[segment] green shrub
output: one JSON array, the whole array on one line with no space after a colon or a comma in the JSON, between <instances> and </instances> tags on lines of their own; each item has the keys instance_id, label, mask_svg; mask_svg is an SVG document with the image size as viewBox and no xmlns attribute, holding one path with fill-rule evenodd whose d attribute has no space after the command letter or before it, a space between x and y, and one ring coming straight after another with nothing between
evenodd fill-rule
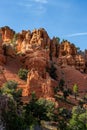
<instances>
[{"instance_id":1,"label":"green shrub","mask_svg":"<svg viewBox=\"0 0 87 130\"><path fill-rule=\"evenodd\" d=\"M9 98L18 102L20 102L20 99L22 95L22 89L17 89L17 85L18 85L16 81L12 81L10 80L6 82L3 86L4 87L1 87L0 91L0 95L7 95L8 98L9 96Z\"/></svg>"},{"instance_id":2,"label":"green shrub","mask_svg":"<svg viewBox=\"0 0 87 130\"><path fill-rule=\"evenodd\" d=\"M16 89L18 84L17 82L13 80L10 80L6 82L3 86L4 87L11 89Z\"/></svg>"},{"instance_id":3,"label":"green shrub","mask_svg":"<svg viewBox=\"0 0 87 130\"><path fill-rule=\"evenodd\" d=\"M26 122L24 122L23 110L22 110L19 108L18 107L17 102L13 101L15 100L12 100L9 98L5 96L2 96L2 97L3 100L1 102L2 103L2 107L0 106L1 109L0 110L1 114L0 112L1 121L2 121L4 126L5 126L6 129L4 130L26 130ZM4 100L4 104L3 101Z\"/></svg>"},{"instance_id":4,"label":"green shrub","mask_svg":"<svg viewBox=\"0 0 87 130\"><path fill-rule=\"evenodd\" d=\"M23 80L27 80L28 69L27 71L27 69L23 69L21 68L18 72L18 74L19 78Z\"/></svg>"},{"instance_id":5,"label":"green shrub","mask_svg":"<svg viewBox=\"0 0 87 130\"><path fill-rule=\"evenodd\" d=\"M75 100L77 97L77 93L78 95L79 88L77 84L74 84L73 88L73 92L75 96Z\"/></svg>"},{"instance_id":6,"label":"green shrub","mask_svg":"<svg viewBox=\"0 0 87 130\"><path fill-rule=\"evenodd\" d=\"M17 82L15 81L8 81L1 87L0 92L0 96L2 99L2 103L0 99L0 101L2 105L0 106L0 110L1 114L0 112L1 115L0 115L5 127L6 127L6 130L25 130L25 126L26 128L24 121L23 112L23 108L22 104L23 104L21 100L22 93L22 89L18 89L17 86ZM4 99L4 103L3 105L3 101Z\"/></svg>"},{"instance_id":7,"label":"green shrub","mask_svg":"<svg viewBox=\"0 0 87 130\"><path fill-rule=\"evenodd\" d=\"M29 103L26 104L24 108L25 108L25 121L29 126L36 123L40 123L41 120L49 121L53 119L53 115L55 104L51 101L45 100L47 99L41 98L37 99L35 96L35 94L33 94Z\"/></svg>"}]
</instances>

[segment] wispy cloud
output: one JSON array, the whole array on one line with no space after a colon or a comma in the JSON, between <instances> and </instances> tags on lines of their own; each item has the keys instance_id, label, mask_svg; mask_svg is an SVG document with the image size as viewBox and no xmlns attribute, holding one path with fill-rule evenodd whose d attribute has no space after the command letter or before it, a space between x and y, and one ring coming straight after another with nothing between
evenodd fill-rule
<instances>
[{"instance_id":1,"label":"wispy cloud","mask_svg":"<svg viewBox=\"0 0 87 130\"><path fill-rule=\"evenodd\" d=\"M32 4L31 3L27 3L19 2L18 4L19 6L28 7L32 7Z\"/></svg>"},{"instance_id":2,"label":"wispy cloud","mask_svg":"<svg viewBox=\"0 0 87 130\"><path fill-rule=\"evenodd\" d=\"M48 4L48 0L25 0L21 2L20 1L19 6L23 6L27 12L33 13L34 15L38 15L42 14L46 12L46 6L44 5Z\"/></svg>"},{"instance_id":3,"label":"wispy cloud","mask_svg":"<svg viewBox=\"0 0 87 130\"><path fill-rule=\"evenodd\" d=\"M46 12L46 8L44 6L40 5L41 6L37 6L36 8L33 8L35 9L31 11L35 14L38 15L42 14Z\"/></svg>"},{"instance_id":4,"label":"wispy cloud","mask_svg":"<svg viewBox=\"0 0 87 130\"><path fill-rule=\"evenodd\" d=\"M35 2L44 4L48 3L48 0L32 0Z\"/></svg>"},{"instance_id":5,"label":"wispy cloud","mask_svg":"<svg viewBox=\"0 0 87 130\"><path fill-rule=\"evenodd\" d=\"M79 36L83 36L87 35L87 32L82 32L84 33L79 33L69 34L65 36L67 37L74 37Z\"/></svg>"}]
</instances>

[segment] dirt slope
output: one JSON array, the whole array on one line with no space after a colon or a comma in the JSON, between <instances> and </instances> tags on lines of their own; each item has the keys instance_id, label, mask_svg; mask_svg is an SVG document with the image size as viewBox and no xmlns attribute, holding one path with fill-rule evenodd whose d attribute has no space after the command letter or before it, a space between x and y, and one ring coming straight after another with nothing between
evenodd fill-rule
<instances>
[{"instance_id":1,"label":"dirt slope","mask_svg":"<svg viewBox=\"0 0 87 130\"><path fill-rule=\"evenodd\" d=\"M18 71L21 67L22 65L19 58L17 56L15 59L10 57L7 57L7 60L6 65L3 66L4 70L3 68L3 74L7 82L9 80L14 80L18 83L18 87L23 89L23 96L26 96L27 94L26 82L20 79L19 79L18 75Z\"/></svg>"},{"instance_id":2,"label":"dirt slope","mask_svg":"<svg viewBox=\"0 0 87 130\"><path fill-rule=\"evenodd\" d=\"M79 92L80 91L86 92L87 88L87 74L84 74L77 70L73 67L68 66L65 68L60 68L59 66L57 72L59 76L59 79L62 78L66 81L66 86L72 89L74 84L76 84L74 83L78 84L79 88Z\"/></svg>"}]
</instances>

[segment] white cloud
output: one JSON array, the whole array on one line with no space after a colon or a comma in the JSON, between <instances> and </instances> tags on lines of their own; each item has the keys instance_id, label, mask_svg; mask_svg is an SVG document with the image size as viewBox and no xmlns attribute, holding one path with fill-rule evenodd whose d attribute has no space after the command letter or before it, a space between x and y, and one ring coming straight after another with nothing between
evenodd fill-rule
<instances>
[{"instance_id":1,"label":"white cloud","mask_svg":"<svg viewBox=\"0 0 87 130\"><path fill-rule=\"evenodd\" d=\"M28 3L23 3L22 2L18 3L19 6L28 7L32 7L32 4Z\"/></svg>"},{"instance_id":2,"label":"white cloud","mask_svg":"<svg viewBox=\"0 0 87 130\"><path fill-rule=\"evenodd\" d=\"M40 15L46 12L46 6L44 5L48 4L48 0L25 0L21 2L20 1L19 6L23 6L27 12L33 13L35 15Z\"/></svg>"},{"instance_id":3,"label":"white cloud","mask_svg":"<svg viewBox=\"0 0 87 130\"><path fill-rule=\"evenodd\" d=\"M72 37L79 36L83 36L87 35L87 32L82 32L84 33L77 33L66 35L66 37Z\"/></svg>"},{"instance_id":4,"label":"white cloud","mask_svg":"<svg viewBox=\"0 0 87 130\"><path fill-rule=\"evenodd\" d=\"M32 0L35 2L39 3L44 4L48 3L48 0Z\"/></svg>"}]
</instances>

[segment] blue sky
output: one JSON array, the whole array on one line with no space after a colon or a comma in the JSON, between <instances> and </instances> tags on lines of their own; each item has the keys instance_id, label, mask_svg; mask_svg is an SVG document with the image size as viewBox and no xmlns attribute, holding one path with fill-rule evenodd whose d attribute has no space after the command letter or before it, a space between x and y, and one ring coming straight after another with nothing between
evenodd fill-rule
<instances>
[{"instance_id":1,"label":"blue sky","mask_svg":"<svg viewBox=\"0 0 87 130\"><path fill-rule=\"evenodd\" d=\"M62 39L60 40L65 39L69 40L72 43L76 44L76 46L79 46L82 50L86 48L87 48L87 0L1 0L0 3L0 27L5 26L9 26L15 30L16 32L20 32L23 29L29 30L27 29L33 30L33 29L42 27L46 29L50 37L57 36L61 38Z\"/></svg>"}]
</instances>

